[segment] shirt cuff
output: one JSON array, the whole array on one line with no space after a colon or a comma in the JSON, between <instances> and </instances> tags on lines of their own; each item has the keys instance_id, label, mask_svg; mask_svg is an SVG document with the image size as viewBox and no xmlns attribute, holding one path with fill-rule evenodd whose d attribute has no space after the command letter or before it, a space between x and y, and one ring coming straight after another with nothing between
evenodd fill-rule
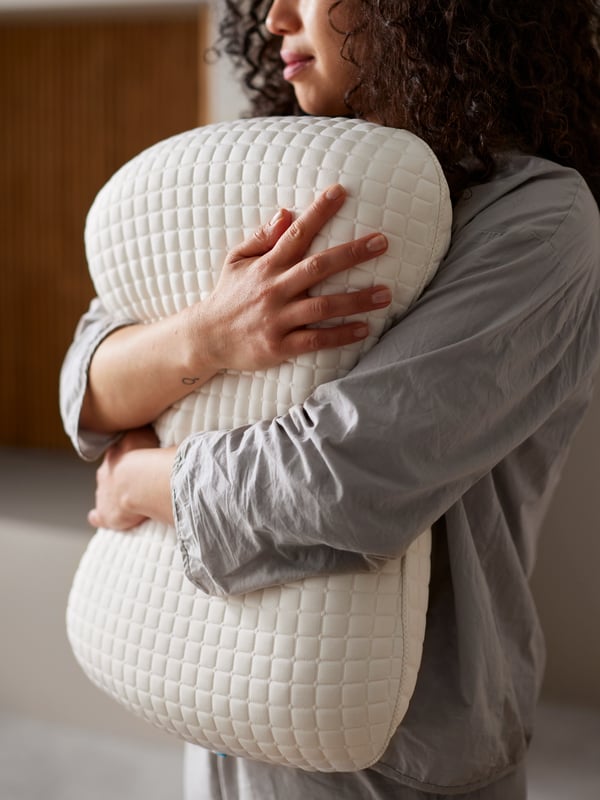
<instances>
[{"instance_id":1,"label":"shirt cuff","mask_svg":"<svg viewBox=\"0 0 600 800\"><path fill-rule=\"evenodd\" d=\"M194 585L207 594L213 596L222 596L227 595L213 578L203 562L200 546L199 530L203 527L202 510L198 501L193 499L193 491L190 485L190 472L186 463L186 439L177 449L171 473L171 489L174 524L182 557L185 575ZM193 522L189 523L192 516Z\"/></svg>"},{"instance_id":2,"label":"shirt cuff","mask_svg":"<svg viewBox=\"0 0 600 800\"><path fill-rule=\"evenodd\" d=\"M60 408L64 429L78 455L86 461L96 461L115 442L120 438L121 434L103 434L83 429L80 425L81 412L87 386L90 363L97 348L108 335L120 328L133 323L130 319L117 321L105 319L92 321L88 323L80 325L80 329L65 358L60 375Z\"/></svg>"}]
</instances>

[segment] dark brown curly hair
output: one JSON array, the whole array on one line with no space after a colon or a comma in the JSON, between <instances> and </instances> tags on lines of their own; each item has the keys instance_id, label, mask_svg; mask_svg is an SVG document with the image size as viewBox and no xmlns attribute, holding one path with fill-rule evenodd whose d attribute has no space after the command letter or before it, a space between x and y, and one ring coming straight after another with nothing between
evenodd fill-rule
<instances>
[{"instance_id":1,"label":"dark brown curly hair","mask_svg":"<svg viewBox=\"0 0 600 800\"><path fill-rule=\"evenodd\" d=\"M428 142L437 155L457 196L466 184L490 179L497 167L497 155L516 148L577 169L586 178L596 197L600 200L600 3L595 0L366 0L351 0L352 29L344 32L343 56L358 65L358 83L345 95L349 116L375 115L383 124L410 130ZM280 39L269 34L264 25L272 0L225 0L215 51L227 53L241 72L254 115L301 114L291 86L283 80L279 55ZM335 26L333 12L349 0L330 0L330 22ZM360 58L367 45L369 58ZM464 168L465 160L472 165L467 173Z\"/></svg>"}]
</instances>

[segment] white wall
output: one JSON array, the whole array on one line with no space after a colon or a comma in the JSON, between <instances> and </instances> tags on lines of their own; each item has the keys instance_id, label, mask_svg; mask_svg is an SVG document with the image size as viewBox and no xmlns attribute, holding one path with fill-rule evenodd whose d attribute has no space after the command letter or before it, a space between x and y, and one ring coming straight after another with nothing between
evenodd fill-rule
<instances>
[{"instance_id":1,"label":"white wall","mask_svg":"<svg viewBox=\"0 0 600 800\"><path fill-rule=\"evenodd\" d=\"M239 118L247 109L248 104L243 92L234 76L231 67L223 60L209 67L208 71L211 79L211 120L215 122L233 120Z\"/></svg>"},{"instance_id":2,"label":"white wall","mask_svg":"<svg viewBox=\"0 0 600 800\"><path fill-rule=\"evenodd\" d=\"M228 59L224 57L207 67L210 83L210 97L211 121L216 122L233 120L239 118L247 109L247 101ZM214 10L212 14L213 31L210 36L212 42L217 40L217 17L219 5L213 1Z\"/></svg>"}]
</instances>

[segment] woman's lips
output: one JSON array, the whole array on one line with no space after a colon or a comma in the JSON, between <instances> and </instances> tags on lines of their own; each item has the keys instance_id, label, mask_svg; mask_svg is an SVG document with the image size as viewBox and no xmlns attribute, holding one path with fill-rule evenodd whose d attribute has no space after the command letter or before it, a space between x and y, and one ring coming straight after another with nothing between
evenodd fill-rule
<instances>
[{"instance_id":1,"label":"woman's lips","mask_svg":"<svg viewBox=\"0 0 600 800\"><path fill-rule=\"evenodd\" d=\"M289 51L281 51L281 57L285 65L283 73L284 80L291 80L295 77L307 67L314 62L314 57L306 54L296 53Z\"/></svg>"}]
</instances>

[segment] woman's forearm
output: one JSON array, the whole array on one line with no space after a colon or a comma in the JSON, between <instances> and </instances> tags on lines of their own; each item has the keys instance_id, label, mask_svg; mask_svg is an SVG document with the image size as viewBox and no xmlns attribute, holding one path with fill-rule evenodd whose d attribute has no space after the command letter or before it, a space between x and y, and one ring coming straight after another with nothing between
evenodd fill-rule
<instances>
[{"instance_id":1,"label":"woman's forearm","mask_svg":"<svg viewBox=\"0 0 600 800\"><path fill-rule=\"evenodd\" d=\"M118 329L108 336L96 350L89 369L87 389L82 406L80 422L82 428L102 433L110 433L140 427L152 422L168 407L211 378L218 369L203 352L201 326L196 315L187 309L178 314L147 325L132 325ZM194 336L191 331L193 315Z\"/></svg>"}]
</instances>

